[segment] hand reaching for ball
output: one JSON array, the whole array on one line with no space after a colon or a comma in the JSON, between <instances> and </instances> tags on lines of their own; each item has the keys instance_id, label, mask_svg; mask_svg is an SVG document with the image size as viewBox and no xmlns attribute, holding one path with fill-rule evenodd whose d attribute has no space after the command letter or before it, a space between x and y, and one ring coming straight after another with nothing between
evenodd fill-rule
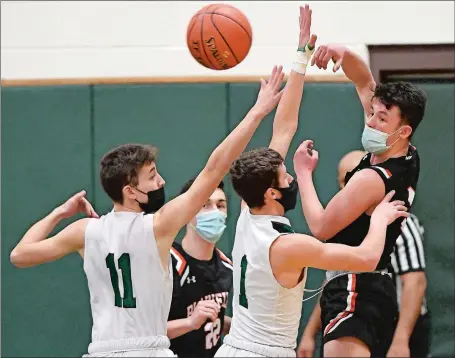
<instances>
[{"instance_id":1,"label":"hand reaching for ball","mask_svg":"<svg viewBox=\"0 0 455 358\"><path fill-rule=\"evenodd\" d=\"M307 44L312 49L314 48L316 43L317 37L315 34L311 35L311 31L312 11L307 4L304 7L300 6L300 12L299 21L300 29L299 44L299 48L304 48Z\"/></svg>"},{"instance_id":2,"label":"hand reaching for ball","mask_svg":"<svg viewBox=\"0 0 455 358\"><path fill-rule=\"evenodd\" d=\"M261 85L257 100L253 108L261 115L265 116L268 114L276 107L280 100L283 92L283 90L280 90L284 77L283 66L274 66L272 73L268 81L261 79Z\"/></svg>"}]
</instances>

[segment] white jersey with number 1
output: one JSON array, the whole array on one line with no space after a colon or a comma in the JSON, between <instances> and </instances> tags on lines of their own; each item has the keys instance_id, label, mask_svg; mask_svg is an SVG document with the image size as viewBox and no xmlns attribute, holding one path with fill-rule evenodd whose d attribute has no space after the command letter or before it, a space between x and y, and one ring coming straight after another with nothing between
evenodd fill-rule
<instances>
[{"instance_id":1,"label":"white jersey with number 1","mask_svg":"<svg viewBox=\"0 0 455 358\"><path fill-rule=\"evenodd\" d=\"M87 351L93 356L128 356L125 351L137 356L172 356L172 352L168 349L170 344L166 336L168 315L172 296L172 270L171 266L165 271L162 266L153 230L153 216L142 213L112 211L98 219L90 219L85 234L84 267L88 282L93 323L92 332L92 341Z\"/></svg>"},{"instance_id":2,"label":"white jersey with number 1","mask_svg":"<svg viewBox=\"0 0 455 358\"><path fill-rule=\"evenodd\" d=\"M244 354L249 351L268 356L295 356L296 342L301 314L303 294L306 278L306 268L299 282L294 288L288 289L281 286L276 280L271 268L269 254L272 243L279 237L293 232L288 219L281 216L259 215L252 215L246 206L242 211L237 224L234 247L232 252L234 269L233 276L234 295L233 300L233 314L230 331L224 342L228 346L243 350L233 355ZM229 348L222 347L219 353L229 355Z\"/></svg>"}]
</instances>

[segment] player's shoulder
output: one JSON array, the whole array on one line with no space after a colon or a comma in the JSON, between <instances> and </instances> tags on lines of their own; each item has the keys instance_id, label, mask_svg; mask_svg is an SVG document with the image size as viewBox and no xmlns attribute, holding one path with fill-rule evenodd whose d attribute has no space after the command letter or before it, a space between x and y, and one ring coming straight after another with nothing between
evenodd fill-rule
<instances>
[{"instance_id":1,"label":"player's shoulder","mask_svg":"<svg viewBox=\"0 0 455 358\"><path fill-rule=\"evenodd\" d=\"M218 248L216 248L215 251L218 255L220 259L223 263L223 264L228 265L230 266L226 266L232 270L232 261Z\"/></svg>"},{"instance_id":2,"label":"player's shoulder","mask_svg":"<svg viewBox=\"0 0 455 358\"><path fill-rule=\"evenodd\" d=\"M418 179L420 167L420 161L416 148L410 145L407 154L404 156L390 158L385 161L380 163L376 163L365 168L368 169L375 171L381 178L385 182L400 182L404 181L409 182L409 185L413 186Z\"/></svg>"}]
</instances>

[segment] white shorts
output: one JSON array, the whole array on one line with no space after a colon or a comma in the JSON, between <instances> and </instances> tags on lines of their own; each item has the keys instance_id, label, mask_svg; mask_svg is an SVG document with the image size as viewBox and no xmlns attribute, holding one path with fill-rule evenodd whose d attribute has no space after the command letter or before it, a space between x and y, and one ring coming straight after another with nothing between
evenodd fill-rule
<instances>
[{"instance_id":1,"label":"white shorts","mask_svg":"<svg viewBox=\"0 0 455 358\"><path fill-rule=\"evenodd\" d=\"M218 350L215 355L215 357L289 357L296 358L296 353L293 349L289 348L270 346L244 341L239 340L227 335L224 340L222 346Z\"/></svg>"},{"instance_id":2,"label":"white shorts","mask_svg":"<svg viewBox=\"0 0 455 358\"><path fill-rule=\"evenodd\" d=\"M170 345L170 340L165 336L134 338L121 340L93 342L89 345L88 352L90 354L83 355L84 358L97 357L178 357L169 349Z\"/></svg>"}]
</instances>

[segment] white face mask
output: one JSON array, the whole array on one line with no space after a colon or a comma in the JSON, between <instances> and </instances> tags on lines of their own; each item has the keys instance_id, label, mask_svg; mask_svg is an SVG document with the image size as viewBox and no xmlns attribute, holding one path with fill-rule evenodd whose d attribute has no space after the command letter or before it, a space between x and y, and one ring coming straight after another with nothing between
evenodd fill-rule
<instances>
[{"instance_id":1,"label":"white face mask","mask_svg":"<svg viewBox=\"0 0 455 358\"><path fill-rule=\"evenodd\" d=\"M373 154L379 154L384 152L391 148L397 141L401 139L400 137L394 142L391 145L387 146L387 139L392 135L398 132L402 127L401 127L394 132L390 134L377 130L365 125L365 127L362 136L362 144L365 150Z\"/></svg>"}]
</instances>

